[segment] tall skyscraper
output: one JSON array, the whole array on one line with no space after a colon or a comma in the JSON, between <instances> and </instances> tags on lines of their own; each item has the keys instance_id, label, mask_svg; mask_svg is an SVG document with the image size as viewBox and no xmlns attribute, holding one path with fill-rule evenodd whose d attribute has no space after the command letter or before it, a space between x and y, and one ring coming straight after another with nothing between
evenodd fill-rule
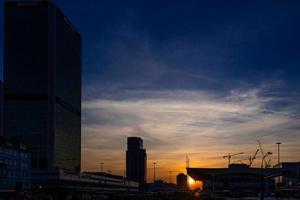
<instances>
[{"instance_id":1,"label":"tall skyscraper","mask_svg":"<svg viewBox=\"0 0 300 200\"><path fill-rule=\"evenodd\" d=\"M143 147L143 141L141 138L137 137L128 137L127 142L126 163L126 176L128 180L134 181L138 182L140 186L140 190L143 190L145 186L146 181L147 167L147 158L146 151Z\"/></svg>"},{"instance_id":2,"label":"tall skyscraper","mask_svg":"<svg viewBox=\"0 0 300 200\"><path fill-rule=\"evenodd\" d=\"M4 18L4 128L4 135L9 138L13 139L17 139L23 142L31 153L33 169L44 169L49 170L57 168L80 171L81 157L81 37L74 27L58 7L47 1L5 1Z\"/></svg>"}]
</instances>

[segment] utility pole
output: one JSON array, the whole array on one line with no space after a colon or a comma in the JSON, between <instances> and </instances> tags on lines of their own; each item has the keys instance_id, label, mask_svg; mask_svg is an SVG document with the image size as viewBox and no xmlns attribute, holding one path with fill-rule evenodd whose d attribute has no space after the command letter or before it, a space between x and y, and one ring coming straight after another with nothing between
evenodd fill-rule
<instances>
[{"instance_id":1,"label":"utility pole","mask_svg":"<svg viewBox=\"0 0 300 200\"><path fill-rule=\"evenodd\" d=\"M277 167L279 170L280 166L280 148L281 142L278 142L276 143L277 145L278 150L277 148L278 152L277 153L278 155L278 162ZM279 185L280 177L278 175L277 183L277 187Z\"/></svg>"},{"instance_id":2,"label":"utility pole","mask_svg":"<svg viewBox=\"0 0 300 200\"><path fill-rule=\"evenodd\" d=\"M153 179L153 184L155 181L155 175L156 171L154 170L156 170L155 165L156 167L156 162L153 162L153 167L154 165L153 170L154 168Z\"/></svg>"},{"instance_id":3,"label":"utility pole","mask_svg":"<svg viewBox=\"0 0 300 200\"><path fill-rule=\"evenodd\" d=\"M280 159L280 145L283 143L280 142L275 143L277 144L278 150L278 167L279 169Z\"/></svg>"}]
</instances>

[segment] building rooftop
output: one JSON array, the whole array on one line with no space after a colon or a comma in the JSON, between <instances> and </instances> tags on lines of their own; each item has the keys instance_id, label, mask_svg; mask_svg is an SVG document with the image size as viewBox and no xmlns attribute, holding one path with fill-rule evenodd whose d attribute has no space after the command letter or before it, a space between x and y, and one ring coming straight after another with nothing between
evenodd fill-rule
<instances>
[{"instance_id":1,"label":"building rooftop","mask_svg":"<svg viewBox=\"0 0 300 200\"><path fill-rule=\"evenodd\" d=\"M189 176L190 176L195 180L197 180L210 179L211 177L223 175L236 175L234 174L243 175L251 175L260 176L261 174L261 168L250 168L246 165L240 164L236 164L232 165L228 168L187 168L187 172ZM264 167L263 172L265 176L269 176L273 174L277 174L281 171L277 168L265 168Z\"/></svg>"},{"instance_id":2,"label":"building rooftop","mask_svg":"<svg viewBox=\"0 0 300 200\"><path fill-rule=\"evenodd\" d=\"M10 8L25 8L32 7L30 8L37 7L41 7L54 6L57 11L63 18L67 26L75 33L81 38L81 36L79 32L66 16L64 15L62 11L58 6L51 2L47 0L31 0L27 1L23 0L17 1L19 0L15 0L9 1L11 0L6 0L5 3L5 7Z\"/></svg>"},{"instance_id":3,"label":"building rooftop","mask_svg":"<svg viewBox=\"0 0 300 200\"><path fill-rule=\"evenodd\" d=\"M105 177L114 178L121 179L125 178L123 176L115 175L109 173L101 172L82 172L88 174L97 175Z\"/></svg>"}]
</instances>

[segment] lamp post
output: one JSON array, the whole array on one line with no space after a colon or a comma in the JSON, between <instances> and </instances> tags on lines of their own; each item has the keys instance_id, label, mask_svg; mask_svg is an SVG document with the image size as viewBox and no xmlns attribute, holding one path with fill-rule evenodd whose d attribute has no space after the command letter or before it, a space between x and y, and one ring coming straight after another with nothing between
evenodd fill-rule
<instances>
[{"instance_id":1,"label":"lamp post","mask_svg":"<svg viewBox=\"0 0 300 200\"><path fill-rule=\"evenodd\" d=\"M279 169L280 159L280 145L283 143L280 142L278 142L276 143L278 148L277 147L278 153L278 167Z\"/></svg>"},{"instance_id":2,"label":"lamp post","mask_svg":"<svg viewBox=\"0 0 300 200\"><path fill-rule=\"evenodd\" d=\"M268 152L262 157L261 166L261 191L260 200L264 200L265 184L264 175L263 168L263 164L266 157L267 159L267 156L272 155L272 152Z\"/></svg>"},{"instance_id":3,"label":"lamp post","mask_svg":"<svg viewBox=\"0 0 300 200\"><path fill-rule=\"evenodd\" d=\"M279 168L280 160L280 145L283 143L280 142L275 143L277 144L278 150L278 166Z\"/></svg>"},{"instance_id":4,"label":"lamp post","mask_svg":"<svg viewBox=\"0 0 300 200\"><path fill-rule=\"evenodd\" d=\"M153 171L154 169L153 178L153 184L155 181L155 173L156 167L155 169L156 163L157 162L153 162Z\"/></svg>"},{"instance_id":5,"label":"lamp post","mask_svg":"<svg viewBox=\"0 0 300 200\"><path fill-rule=\"evenodd\" d=\"M280 142L275 143L277 144L277 148L278 152L277 151L278 158L278 162L277 167L279 171L280 165L280 145L283 143ZM278 186L280 179L279 175L277 181L277 186Z\"/></svg>"},{"instance_id":6,"label":"lamp post","mask_svg":"<svg viewBox=\"0 0 300 200\"><path fill-rule=\"evenodd\" d=\"M103 171L103 167L104 163L102 161L100 164L101 169L100 167L101 171L102 173Z\"/></svg>"}]
</instances>

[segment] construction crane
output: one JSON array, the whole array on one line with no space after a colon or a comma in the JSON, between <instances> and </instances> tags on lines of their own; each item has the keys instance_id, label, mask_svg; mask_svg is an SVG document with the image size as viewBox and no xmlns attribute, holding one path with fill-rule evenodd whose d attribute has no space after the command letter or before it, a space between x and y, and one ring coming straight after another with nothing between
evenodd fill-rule
<instances>
[{"instance_id":1,"label":"construction crane","mask_svg":"<svg viewBox=\"0 0 300 200\"><path fill-rule=\"evenodd\" d=\"M259 149L257 149L253 156L251 156L248 158L237 160L233 161L233 163L237 163L238 162L242 164L246 164L242 161L247 161L245 160L249 161L248 167L251 167L253 162L256 158L257 154L259 151Z\"/></svg>"},{"instance_id":2,"label":"construction crane","mask_svg":"<svg viewBox=\"0 0 300 200\"><path fill-rule=\"evenodd\" d=\"M264 157L265 156L261 143L259 139L258 142L258 143L262 157ZM265 164L265 168L268 168L270 165L271 160L269 158L268 162L265 158L264 162Z\"/></svg>"},{"instance_id":3,"label":"construction crane","mask_svg":"<svg viewBox=\"0 0 300 200\"><path fill-rule=\"evenodd\" d=\"M244 154L244 152L240 152L240 153L233 154L229 153L228 155L223 156L224 160L226 158L228 158L228 166L229 166L231 162L229 161L231 161L231 157L236 156L242 154Z\"/></svg>"},{"instance_id":4,"label":"construction crane","mask_svg":"<svg viewBox=\"0 0 300 200\"><path fill-rule=\"evenodd\" d=\"M253 162L256 158L257 154L259 151L259 149L257 149L255 153L252 157L250 155L249 160L249 165L247 166L251 167L253 163Z\"/></svg>"}]
</instances>

